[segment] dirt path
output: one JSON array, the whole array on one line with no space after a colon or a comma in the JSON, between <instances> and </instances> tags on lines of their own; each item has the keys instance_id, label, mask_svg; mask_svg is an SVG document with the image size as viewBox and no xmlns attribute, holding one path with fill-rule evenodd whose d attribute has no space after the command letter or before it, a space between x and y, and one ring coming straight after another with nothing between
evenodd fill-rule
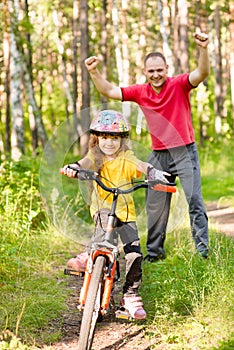
<instances>
[{"instance_id":1,"label":"dirt path","mask_svg":"<svg viewBox=\"0 0 234 350\"><path fill-rule=\"evenodd\" d=\"M234 208L230 207L221 207L217 206L217 203L211 203L207 204L208 215L210 222L220 229L220 231L224 232L227 236L234 236Z\"/></svg>"},{"instance_id":2,"label":"dirt path","mask_svg":"<svg viewBox=\"0 0 234 350\"><path fill-rule=\"evenodd\" d=\"M140 324L137 325L133 322L129 321L115 320L113 315L104 317L107 319L97 325L92 350L111 350L115 349L128 350L132 349L139 350L145 350L150 349L150 345L152 345L152 341L146 340L144 336L144 326L143 328L144 321ZM67 304L68 308L67 312L63 316L63 322L61 331L62 333L62 341L52 346L44 346L42 350L78 350L77 345L81 320L80 313L76 310L77 300L83 279L75 276L70 276L69 278L68 291L72 290L72 294L69 299ZM121 283L115 287L117 288L116 294L120 296ZM58 328L59 326L55 320L51 328Z\"/></svg>"},{"instance_id":3,"label":"dirt path","mask_svg":"<svg viewBox=\"0 0 234 350\"><path fill-rule=\"evenodd\" d=\"M137 325L132 322L114 321L110 319L109 322L102 322L97 328L93 345L93 350L128 350L132 349L139 350L145 350L150 349L153 341L148 340L144 336L144 326L140 324ZM80 314L76 311L77 298L82 281L74 277L70 277L68 289L73 291L68 303L68 311L63 315L62 336L61 342L52 346L47 346L43 347L43 350L77 350L77 341L79 333L80 323ZM209 203L207 206L208 215L210 223L229 236L234 236L234 209L227 207L218 208L216 203ZM58 328L59 324L54 324L54 328Z\"/></svg>"}]
</instances>

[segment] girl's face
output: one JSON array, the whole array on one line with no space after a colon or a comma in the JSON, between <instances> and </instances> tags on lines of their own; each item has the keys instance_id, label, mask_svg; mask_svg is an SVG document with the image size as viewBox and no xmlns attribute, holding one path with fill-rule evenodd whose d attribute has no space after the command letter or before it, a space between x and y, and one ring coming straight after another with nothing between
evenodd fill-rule
<instances>
[{"instance_id":1,"label":"girl's face","mask_svg":"<svg viewBox=\"0 0 234 350\"><path fill-rule=\"evenodd\" d=\"M113 136L107 135L109 136L101 135L103 136L98 136L99 147L100 149L106 156L111 158L115 158L116 154L120 148L121 144L121 137L117 136Z\"/></svg>"}]
</instances>

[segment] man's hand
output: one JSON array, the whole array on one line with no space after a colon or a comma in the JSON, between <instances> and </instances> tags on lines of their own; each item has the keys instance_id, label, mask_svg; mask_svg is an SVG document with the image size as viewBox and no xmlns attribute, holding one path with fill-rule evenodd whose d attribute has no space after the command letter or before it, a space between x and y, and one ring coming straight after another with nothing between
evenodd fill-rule
<instances>
[{"instance_id":1,"label":"man's hand","mask_svg":"<svg viewBox=\"0 0 234 350\"><path fill-rule=\"evenodd\" d=\"M206 48L208 44L209 40L208 35L204 33L198 32L193 35L195 40L196 44L201 47Z\"/></svg>"},{"instance_id":2,"label":"man's hand","mask_svg":"<svg viewBox=\"0 0 234 350\"><path fill-rule=\"evenodd\" d=\"M100 61L98 57L96 56L92 56L90 57L85 60L85 64L88 71L90 72L95 69L96 69Z\"/></svg>"}]
</instances>

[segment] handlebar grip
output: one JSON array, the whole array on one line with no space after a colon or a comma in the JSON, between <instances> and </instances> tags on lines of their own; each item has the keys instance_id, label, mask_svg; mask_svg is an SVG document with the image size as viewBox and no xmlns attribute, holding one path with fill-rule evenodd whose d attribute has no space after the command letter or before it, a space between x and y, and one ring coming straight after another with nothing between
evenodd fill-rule
<instances>
[{"instance_id":1,"label":"handlebar grip","mask_svg":"<svg viewBox=\"0 0 234 350\"><path fill-rule=\"evenodd\" d=\"M74 167L70 165L69 165L66 167L76 172L76 176L74 177L78 177L77 174L79 171L79 169ZM64 168L60 168L59 172L61 173L59 174L65 175Z\"/></svg>"},{"instance_id":2,"label":"handlebar grip","mask_svg":"<svg viewBox=\"0 0 234 350\"><path fill-rule=\"evenodd\" d=\"M64 169L65 168L60 168L59 173L63 175L65 174ZM68 167L71 169L77 172L78 172L78 169L75 169L71 167Z\"/></svg>"},{"instance_id":3,"label":"handlebar grip","mask_svg":"<svg viewBox=\"0 0 234 350\"><path fill-rule=\"evenodd\" d=\"M159 183L155 185L151 188L154 190L162 192L167 192L174 193L176 192L176 188L174 184L173 185L169 185L165 184L166 185Z\"/></svg>"}]
</instances>

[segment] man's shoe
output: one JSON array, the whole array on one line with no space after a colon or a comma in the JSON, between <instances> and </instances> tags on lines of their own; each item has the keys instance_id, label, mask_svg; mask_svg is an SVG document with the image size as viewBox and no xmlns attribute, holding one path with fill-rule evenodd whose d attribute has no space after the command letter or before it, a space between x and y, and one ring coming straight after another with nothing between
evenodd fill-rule
<instances>
[{"instance_id":1,"label":"man's shoe","mask_svg":"<svg viewBox=\"0 0 234 350\"><path fill-rule=\"evenodd\" d=\"M161 253L159 255L155 256L153 256L149 255L145 256L144 261L151 262L151 263L156 262L160 260L162 260L166 258L166 255Z\"/></svg>"},{"instance_id":2,"label":"man's shoe","mask_svg":"<svg viewBox=\"0 0 234 350\"><path fill-rule=\"evenodd\" d=\"M197 251L201 257L204 257L202 258L207 259L209 254L209 250L207 249L205 249L201 251L197 250L199 251Z\"/></svg>"}]
</instances>

